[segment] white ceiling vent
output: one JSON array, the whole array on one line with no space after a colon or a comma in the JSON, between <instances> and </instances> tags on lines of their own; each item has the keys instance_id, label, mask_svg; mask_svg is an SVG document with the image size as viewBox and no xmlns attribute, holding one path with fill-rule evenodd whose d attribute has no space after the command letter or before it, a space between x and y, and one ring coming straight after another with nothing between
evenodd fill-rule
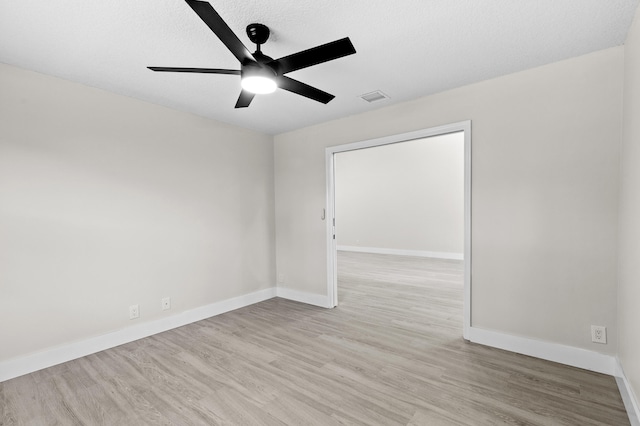
<instances>
[{"instance_id":1,"label":"white ceiling vent","mask_svg":"<svg viewBox=\"0 0 640 426\"><path fill-rule=\"evenodd\" d=\"M360 97L364 100L370 103L377 102L385 99L389 99L389 96L378 90L376 91L361 95Z\"/></svg>"}]
</instances>

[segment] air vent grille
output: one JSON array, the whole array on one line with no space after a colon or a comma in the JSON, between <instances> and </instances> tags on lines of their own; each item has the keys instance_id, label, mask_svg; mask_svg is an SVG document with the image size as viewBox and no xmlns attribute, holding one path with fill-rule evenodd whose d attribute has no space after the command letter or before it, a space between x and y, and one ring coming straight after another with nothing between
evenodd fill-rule
<instances>
[{"instance_id":1,"label":"air vent grille","mask_svg":"<svg viewBox=\"0 0 640 426\"><path fill-rule=\"evenodd\" d=\"M386 99L390 98L389 97L381 91L378 90L376 91L361 95L360 97L364 100L370 103L377 102Z\"/></svg>"}]
</instances>

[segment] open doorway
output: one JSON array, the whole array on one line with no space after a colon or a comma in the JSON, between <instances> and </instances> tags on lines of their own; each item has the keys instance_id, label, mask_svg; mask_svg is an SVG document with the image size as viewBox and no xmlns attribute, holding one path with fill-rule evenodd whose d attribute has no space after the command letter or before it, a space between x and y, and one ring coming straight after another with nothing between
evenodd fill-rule
<instances>
[{"instance_id":1,"label":"open doorway","mask_svg":"<svg viewBox=\"0 0 640 426\"><path fill-rule=\"evenodd\" d=\"M471 200L471 122L468 121L379 139L327 148L327 203L328 293L334 307L338 305L338 251L398 255L438 259L462 259L464 276L463 291L463 335L467 340L470 324L471 281L470 224ZM379 171L390 166L395 157L423 150L423 154L447 151L439 161L457 161L445 158L457 155L458 164L450 167L463 167L463 182L453 183L448 188L431 184L419 185L399 191L390 187L394 178L387 173L360 173L359 178L374 179L361 186L360 206L345 201L357 194L357 182L349 184L336 191L336 176L344 180L344 172L351 173L358 168L359 152L377 163L369 165ZM454 174L446 172L446 164L425 164L429 171L444 166L442 178L455 180ZM375 203L375 195L366 195L376 191L378 187L381 197L388 197L383 204ZM406 170L397 169L392 173L412 175L411 167L416 168L415 161L413 165L407 164ZM343 167L340 174L336 175L336 166L342 163ZM411 198L412 206L398 204ZM397 223L385 223L385 219L402 222L399 227ZM415 191L424 191L422 199ZM433 203L441 204L441 208L434 208ZM420 226L430 222L435 226ZM366 150L377 146L380 150ZM430 201L431 207L425 207ZM455 190L456 194L447 193Z\"/></svg>"}]
</instances>

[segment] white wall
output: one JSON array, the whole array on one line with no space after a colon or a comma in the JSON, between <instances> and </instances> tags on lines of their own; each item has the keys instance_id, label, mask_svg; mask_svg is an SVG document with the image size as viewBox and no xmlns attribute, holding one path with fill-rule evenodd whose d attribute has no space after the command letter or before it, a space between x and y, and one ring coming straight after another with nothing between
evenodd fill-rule
<instances>
[{"instance_id":1,"label":"white wall","mask_svg":"<svg viewBox=\"0 0 640 426\"><path fill-rule=\"evenodd\" d=\"M366 149L337 153L335 159L336 237L339 248L346 246L360 250L375 249L392 252L399 250L418 253L425 252L443 256L462 257L464 244L464 133L455 133Z\"/></svg>"},{"instance_id":2,"label":"white wall","mask_svg":"<svg viewBox=\"0 0 640 426\"><path fill-rule=\"evenodd\" d=\"M284 286L303 292L327 294L325 224L318 215L325 204L325 147L370 139L472 119L472 326L613 354L617 349L616 294L619 142L621 138L623 47L618 47L460 88L431 96L275 136L276 228L277 269L286 279ZM610 332L607 346L590 343L590 324L605 325Z\"/></svg>"},{"instance_id":3,"label":"white wall","mask_svg":"<svg viewBox=\"0 0 640 426\"><path fill-rule=\"evenodd\" d=\"M637 398L640 394L640 273L639 269L640 265L640 11L636 11L635 19L625 44L624 93L624 115L623 140L621 156L620 223L620 237L619 254L620 258L618 300L619 346L619 357L627 377L636 396L636 401L640 402Z\"/></svg>"},{"instance_id":4,"label":"white wall","mask_svg":"<svg viewBox=\"0 0 640 426\"><path fill-rule=\"evenodd\" d=\"M5 65L0 65L0 362L105 333L270 287L275 284L273 162L273 145L271 137ZM128 305L140 304L140 319L128 320ZM173 309L161 312L160 299L170 295Z\"/></svg>"}]
</instances>

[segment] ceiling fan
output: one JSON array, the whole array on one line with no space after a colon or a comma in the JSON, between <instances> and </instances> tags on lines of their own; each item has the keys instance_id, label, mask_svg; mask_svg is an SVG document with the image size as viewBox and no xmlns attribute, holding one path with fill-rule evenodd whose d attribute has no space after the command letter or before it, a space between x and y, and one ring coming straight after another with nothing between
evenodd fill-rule
<instances>
[{"instance_id":1,"label":"ceiling fan","mask_svg":"<svg viewBox=\"0 0 640 426\"><path fill-rule=\"evenodd\" d=\"M270 31L265 25L257 23L249 24L246 29L249 39L258 46L253 55L244 45L209 3L205 1L193 0L186 0L186 2L240 62L240 70L207 68L147 67L153 71L241 75L242 90L234 108L241 108L248 107L256 94L270 93L280 88L325 104L332 100L335 96L284 75L291 72L356 53L355 49L348 37L283 57L275 60L261 52L261 47L268 39Z\"/></svg>"}]
</instances>

